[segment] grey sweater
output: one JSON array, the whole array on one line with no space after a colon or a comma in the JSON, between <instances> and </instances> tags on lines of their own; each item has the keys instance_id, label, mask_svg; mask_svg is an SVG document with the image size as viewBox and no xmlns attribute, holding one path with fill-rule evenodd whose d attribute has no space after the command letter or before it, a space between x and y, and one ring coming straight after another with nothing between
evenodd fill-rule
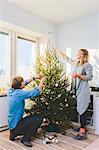
<instances>
[{"instance_id":1,"label":"grey sweater","mask_svg":"<svg viewBox=\"0 0 99 150\"><path fill-rule=\"evenodd\" d=\"M77 66L75 65L75 61L67 57L67 61L74 66L74 68L73 72L81 74L86 76L86 80L81 80L78 78L76 78L76 82L74 81L75 79L73 79L73 87L77 86L76 87L77 91L76 90L77 102L77 111L80 115L84 113L88 107L88 106L90 102L90 89L88 81L91 81L93 76L92 71L92 65L87 62L82 65ZM76 83L76 85L74 84Z\"/></svg>"}]
</instances>

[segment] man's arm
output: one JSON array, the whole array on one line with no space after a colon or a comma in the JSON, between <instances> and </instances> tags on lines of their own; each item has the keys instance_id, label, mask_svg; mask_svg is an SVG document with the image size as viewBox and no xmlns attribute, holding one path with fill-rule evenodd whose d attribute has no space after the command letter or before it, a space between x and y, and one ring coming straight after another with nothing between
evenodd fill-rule
<instances>
[{"instance_id":1,"label":"man's arm","mask_svg":"<svg viewBox=\"0 0 99 150\"><path fill-rule=\"evenodd\" d=\"M32 98L33 97L38 96L42 93L40 93L43 87L44 87L45 79L46 78L42 78L39 85L37 86L39 87L36 87L32 90L22 90L20 97L21 95L23 98L24 99Z\"/></svg>"},{"instance_id":2,"label":"man's arm","mask_svg":"<svg viewBox=\"0 0 99 150\"><path fill-rule=\"evenodd\" d=\"M25 86L34 80L43 78L44 76L44 75L40 73L40 74L32 77L26 80L25 81Z\"/></svg>"}]
</instances>

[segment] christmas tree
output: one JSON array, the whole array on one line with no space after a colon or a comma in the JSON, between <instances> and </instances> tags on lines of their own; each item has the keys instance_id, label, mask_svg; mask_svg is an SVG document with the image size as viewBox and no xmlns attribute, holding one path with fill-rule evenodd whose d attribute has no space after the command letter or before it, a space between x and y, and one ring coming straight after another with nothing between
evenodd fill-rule
<instances>
[{"instance_id":1,"label":"christmas tree","mask_svg":"<svg viewBox=\"0 0 99 150\"><path fill-rule=\"evenodd\" d=\"M68 78L64 77L65 76L64 67L62 63L61 64L53 49L47 48L47 49L43 55L38 58L35 66L37 74L41 74L40 73L44 74L44 75L46 79L45 87L43 88L41 96L33 98L32 100L34 100L36 104L32 106L34 107L29 110L29 112L32 114L41 114L50 119L50 125L53 124L57 126L60 131L64 131L66 129L71 126L71 121L72 111L73 101L71 93L67 90L68 88L69 83L68 82ZM36 84L38 84L39 81L35 80Z\"/></svg>"}]
</instances>

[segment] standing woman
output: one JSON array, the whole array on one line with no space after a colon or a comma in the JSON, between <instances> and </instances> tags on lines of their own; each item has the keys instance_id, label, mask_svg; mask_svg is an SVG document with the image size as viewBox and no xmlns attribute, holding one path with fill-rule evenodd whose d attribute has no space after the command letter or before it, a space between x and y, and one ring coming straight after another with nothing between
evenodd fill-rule
<instances>
[{"instance_id":1,"label":"standing woman","mask_svg":"<svg viewBox=\"0 0 99 150\"><path fill-rule=\"evenodd\" d=\"M72 65L73 65L74 69L73 74L72 72L72 77L73 81L72 86L73 89L76 89L77 105L77 111L80 116L80 120L81 126L79 130L79 132L74 138L74 139L79 140L84 140L86 137L86 127L85 129L86 125L87 115L86 116L87 109L89 105L90 101L90 88L88 82L88 81L92 80L93 75L92 74L92 65L88 63L88 57L89 55L87 50L85 49L79 49L79 50L76 56L76 60L75 61L69 58L61 51L57 49L55 49L55 51L57 54L63 58Z\"/></svg>"}]
</instances>

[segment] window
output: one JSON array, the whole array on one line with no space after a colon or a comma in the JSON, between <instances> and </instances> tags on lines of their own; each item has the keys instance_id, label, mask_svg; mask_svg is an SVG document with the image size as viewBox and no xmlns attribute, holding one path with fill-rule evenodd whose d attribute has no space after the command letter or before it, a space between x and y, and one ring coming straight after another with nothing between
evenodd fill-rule
<instances>
[{"instance_id":1,"label":"window","mask_svg":"<svg viewBox=\"0 0 99 150\"><path fill-rule=\"evenodd\" d=\"M89 61L92 66L93 66L93 80L91 81L91 85L97 87L99 87L99 49L88 49L89 53Z\"/></svg>"},{"instance_id":2,"label":"window","mask_svg":"<svg viewBox=\"0 0 99 150\"><path fill-rule=\"evenodd\" d=\"M0 32L0 88L2 89L7 87L7 85L9 78L9 66L8 68L9 61L9 57L8 59L9 55L9 34L8 33Z\"/></svg>"},{"instance_id":3,"label":"window","mask_svg":"<svg viewBox=\"0 0 99 150\"><path fill-rule=\"evenodd\" d=\"M7 89L9 88L12 78L18 75L22 76L23 78L27 78L30 76L31 76L36 73L36 71L34 65L36 62L36 55L38 54L39 50L39 40L40 34L36 33L32 31L21 28L17 26L6 24L1 25L0 23L0 94L5 94Z\"/></svg>"},{"instance_id":4,"label":"window","mask_svg":"<svg viewBox=\"0 0 99 150\"><path fill-rule=\"evenodd\" d=\"M16 74L21 76L25 78L28 78L31 74L35 72L34 65L34 63L36 55L35 56L36 52L35 54L36 46L35 41L30 40L26 38L18 37L17 38L17 42L16 47L17 45L16 56Z\"/></svg>"},{"instance_id":5,"label":"window","mask_svg":"<svg viewBox=\"0 0 99 150\"><path fill-rule=\"evenodd\" d=\"M66 65L66 73L69 78L71 78L72 67L71 64L65 61ZM66 48L66 54L70 59L71 57L71 48Z\"/></svg>"},{"instance_id":6,"label":"window","mask_svg":"<svg viewBox=\"0 0 99 150\"><path fill-rule=\"evenodd\" d=\"M98 85L99 81L99 49L93 49L85 48L88 50L89 54L89 62L93 67L93 78L91 82L90 81L90 86L92 86L99 87L99 83ZM68 63L66 63L66 70L67 76L68 76L71 77L69 76L72 70L72 66ZM66 51L66 55L70 57L71 59L71 48L67 48ZM75 52L77 53L76 50Z\"/></svg>"}]
</instances>

